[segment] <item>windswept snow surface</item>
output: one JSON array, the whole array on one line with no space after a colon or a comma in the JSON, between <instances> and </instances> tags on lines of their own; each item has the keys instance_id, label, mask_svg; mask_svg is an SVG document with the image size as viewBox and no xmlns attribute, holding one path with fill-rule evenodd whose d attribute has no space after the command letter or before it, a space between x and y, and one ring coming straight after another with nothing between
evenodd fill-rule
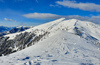
<instances>
[{"instance_id":1,"label":"windswept snow surface","mask_svg":"<svg viewBox=\"0 0 100 65\"><path fill-rule=\"evenodd\" d=\"M33 33L32 32L37 29L50 32L50 34L49 34L34 45L27 48L23 50L13 53L9 55L0 57L0 65L100 65L100 47L93 43L100 41L100 26L97 25L90 22L84 22L74 19L69 20L65 20L65 18L61 18L61 19L41 25L35 27L27 30L25 31ZM15 35L19 34L21 33L16 33L16 34L5 35L10 37L10 39L13 39ZM38 35L44 33L40 31L39 31L35 33ZM77 30L80 31L81 34L76 34ZM92 38L92 39L90 38L91 36ZM24 32L20 32L22 33ZM94 40L95 39L97 40ZM91 41L92 40L94 41Z\"/></svg>"}]
</instances>

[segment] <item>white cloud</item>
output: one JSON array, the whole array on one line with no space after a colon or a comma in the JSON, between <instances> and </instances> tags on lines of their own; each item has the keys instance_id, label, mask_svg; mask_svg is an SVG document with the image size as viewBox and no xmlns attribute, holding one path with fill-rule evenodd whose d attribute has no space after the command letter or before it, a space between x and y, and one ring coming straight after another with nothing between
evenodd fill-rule
<instances>
[{"instance_id":1,"label":"white cloud","mask_svg":"<svg viewBox=\"0 0 100 65\"><path fill-rule=\"evenodd\" d=\"M57 5L50 4L49 6L52 7L57 7L61 8L61 6Z\"/></svg>"},{"instance_id":2,"label":"white cloud","mask_svg":"<svg viewBox=\"0 0 100 65\"><path fill-rule=\"evenodd\" d=\"M100 16L92 16L92 18L96 19L100 19Z\"/></svg>"},{"instance_id":3,"label":"white cloud","mask_svg":"<svg viewBox=\"0 0 100 65\"><path fill-rule=\"evenodd\" d=\"M8 21L17 22L17 21L10 19L4 18L5 21Z\"/></svg>"},{"instance_id":4,"label":"white cloud","mask_svg":"<svg viewBox=\"0 0 100 65\"><path fill-rule=\"evenodd\" d=\"M85 21L89 21L95 23L99 23L100 17L100 16L93 16L89 17L85 16L74 15L70 15L64 16L54 14L46 13L31 13L27 14L22 15L27 18L40 19L56 19L64 17L64 18L69 19L76 19Z\"/></svg>"},{"instance_id":5,"label":"white cloud","mask_svg":"<svg viewBox=\"0 0 100 65\"><path fill-rule=\"evenodd\" d=\"M62 17L62 16L54 14L46 13L30 13L28 14L24 14L23 16L27 18L31 18L38 19L56 19Z\"/></svg>"},{"instance_id":6,"label":"white cloud","mask_svg":"<svg viewBox=\"0 0 100 65\"><path fill-rule=\"evenodd\" d=\"M80 3L82 2L78 3L75 1L70 1L66 0L68 1L56 1L57 4L67 7L72 8L79 9L87 11L93 11L100 12L100 5L99 4L91 3Z\"/></svg>"}]
</instances>

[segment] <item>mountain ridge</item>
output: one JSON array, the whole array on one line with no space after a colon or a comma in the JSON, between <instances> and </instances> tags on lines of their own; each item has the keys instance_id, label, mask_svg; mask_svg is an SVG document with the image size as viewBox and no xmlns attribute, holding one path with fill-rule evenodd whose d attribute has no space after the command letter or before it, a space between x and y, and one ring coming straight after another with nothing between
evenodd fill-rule
<instances>
[{"instance_id":1,"label":"mountain ridge","mask_svg":"<svg viewBox=\"0 0 100 65\"><path fill-rule=\"evenodd\" d=\"M82 21L75 19L66 20L65 18L61 18L54 21L37 26L34 27L26 30L25 31L12 34L5 35L3 38L0 38L0 42L1 46L0 47L1 47L0 51L4 51L0 54L7 55L3 57L0 57L1 58L3 62L0 61L1 64L5 63L6 64L17 64L18 62L18 65L49 65L53 64L58 65L67 65L65 64L71 65L75 64L76 65L99 65L100 55L100 26L90 22L84 21ZM7 60L10 59L14 59L10 61ZM2 43L5 43L5 45L3 44ZM6 61L3 60L6 59ZM1 41L2 39L2 42ZM11 55L8 55L9 54ZM66 59L67 58L69 59Z\"/></svg>"}]
</instances>

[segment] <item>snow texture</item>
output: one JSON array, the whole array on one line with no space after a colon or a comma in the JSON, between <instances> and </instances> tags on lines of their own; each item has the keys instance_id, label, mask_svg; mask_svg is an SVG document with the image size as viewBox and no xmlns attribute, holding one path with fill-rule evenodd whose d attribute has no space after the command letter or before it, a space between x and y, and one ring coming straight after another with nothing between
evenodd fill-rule
<instances>
[{"instance_id":1,"label":"snow texture","mask_svg":"<svg viewBox=\"0 0 100 65\"><path fill-rule=\"evenodd\" d=\"M100 38L100 26L90 22L77 20L75 19L65 20L65 18L61 18L61 19L44 24L37 26L33 28L31 28L25 31L17 33L7 35L4 37L10 37L9 40L12 39L14 39L16 36L17 35L21 33L28 32L33 33L31 32L36 31L36 33L34 34L41 35L39 34L44 34L44 31L46 31L50 32L47 36L43 37L40 41L29 47L17 52L13 53L9 55L0 57L0 65L100 65L100 44L99 46Z\"/></svg>"}]
</instances>

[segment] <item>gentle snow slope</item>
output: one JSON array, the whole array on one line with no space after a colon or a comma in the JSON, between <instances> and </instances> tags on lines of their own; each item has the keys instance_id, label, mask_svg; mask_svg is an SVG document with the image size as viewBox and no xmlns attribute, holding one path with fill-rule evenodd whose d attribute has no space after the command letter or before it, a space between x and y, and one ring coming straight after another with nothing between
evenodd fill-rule
<instances>
[{"instance_id":1,"label":"gentle snow slope","mask_svg":"<svg viewBox=\"0 0 100 65\"><path fill-rule=\"evenodd\" d=\"M69 33L65 31L57 31L57 33L53 34L53 36L48 37L50 38L45 39L30 47L16 53L11 54L7 56L1 57L0 60L0 64L3 65L12 65L10 64L19 65L30 65L28 64L33 65L87 65L85 64L92 65L100 65L100 51L96 45L90 43L86 40L82 38L81 38L78 36L71 33Z\"/></svg>"}]
</instances>

